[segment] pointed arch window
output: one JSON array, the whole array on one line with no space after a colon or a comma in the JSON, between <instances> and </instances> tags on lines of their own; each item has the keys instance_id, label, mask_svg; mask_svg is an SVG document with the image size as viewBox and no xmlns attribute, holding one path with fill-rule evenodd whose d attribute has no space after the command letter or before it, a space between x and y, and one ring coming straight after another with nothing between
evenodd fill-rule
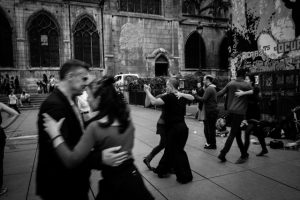
<instances>
[{"instance_id":1,"label":"pointed arch window","mask_svg":"<svg viewBox=\"0 0 300 200\"><path fill-rule=\"evenodd\" d=\"M42 13L34 17L28 28L29 43L30 53L30 61L31 67L59 67L59 30L56 24L47 13Z\"/></svg>"},{"instance_id":2,"label":"pointed arch window","mask_svg":"<svg viewBox=\"0 0 300 200\"><path fill-rule=\"evenodd\" d=\"M75 58L84 61L92 66L97 67L101 66L100 65L100 52L99 35L98 31L94 22L88 17L83 17L76 25L74 31L74 44Z\"/></svg>"},{"instance_id":3,"label":"pointed arch window","mask_svg":"<svg viewBox=\"0 0 300 200\"><path fill-rule=\"evenodd\" d=\"M13 56L12 37L12 29L6 17L0 12L0 54L1 57L0 62L0 67L12 67L13 65Z\"/></svg>"},{"instance_id":4,"label":"pointed arch window","mask_svg":"<svg viewBox=\"0 0 300 200\"><path fill-rule=\"evenodd\" d=\"M187 40L185 46L185 68L189 68L196 69L205 68L205 47L204 42L200 34L196 31L192 33Z\"/></svg>"}]
</instances>

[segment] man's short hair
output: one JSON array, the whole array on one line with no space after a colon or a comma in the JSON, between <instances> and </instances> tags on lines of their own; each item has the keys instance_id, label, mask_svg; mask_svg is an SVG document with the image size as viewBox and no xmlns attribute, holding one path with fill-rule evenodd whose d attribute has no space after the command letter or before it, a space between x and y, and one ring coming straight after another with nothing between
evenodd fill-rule
<instances>
[{"instance_id":1,"label":"man's short hair","mask_svg":"<svg viewBox=\"0 0 300 200\"><path fill-rule=\"evenodd\" d=\"M170 79L169 77L169 83L177 90L179 87L179 80L175 78L171 77Z\"/></svg>"},{"instance_id":2,"label":"man's short hair","mask_svg":"<svg viewBox=\"0 0 300 200\"><path fill-rule=\"evenodd\" d=\"M244 69L241 69L237 70L237 74L236 72L237 76L236 74L237 77L245 78L246 74L246 70Z\"/></svg>"},{"instance_id":3,"label":"man's short hair","mask_svg":"<svg viewBox=\"0 0 300 200\"><path fill-rule=\"evenodd\" d=\"M204 78L207 79L212 83L214 79L213 76L209 75L205 75Z\"/></svg>"},{"instance_id":4,"label":"man's short hair","mask_svg":"<svg viewBox=\"0 0 300 200\"><path fill-rule=\"evenodd\" d=\"M71 59L67 61L61 66L59 73L59 76L60 80L64 80L67 74L68 73L75 70L75 69L82 68L86 68L84 69L89 70L90 65L82 61L75 59Z\"/></svg>"}]
</instances>

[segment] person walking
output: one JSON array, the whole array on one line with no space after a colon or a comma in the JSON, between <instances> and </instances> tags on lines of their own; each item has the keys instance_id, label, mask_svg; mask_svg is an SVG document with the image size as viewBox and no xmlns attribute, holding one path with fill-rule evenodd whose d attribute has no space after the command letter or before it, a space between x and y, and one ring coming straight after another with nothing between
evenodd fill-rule
<instances>
[{"instance_id":1,"label":"person walking","mask_svg":"<svg viewBox=\"0 0 300 200\"><path fill-rule=\"evenodd\" d=\"M196 100L204 103L204 134L207 142L206 143L204 147L206 149L215 149L217 148L216 141L216 123L218 114L217 103L217 99L216 86L212 83L214 78L210 75L206 75L203 80L205 87L205 89L203 97L198 96L196 92L197 91L193 91L194 96Z\"/></svg>"},{"instance_id":2,"label":"person walking","mask_svg":"<svg viewBox=\"0 0 300 200\"><path fill-rule=\"evenodd\" d=\"M81 61L73 59L66 62L60 67L59 76L61 81L58 86L46 99L42 104L38 116L38 141L39 149L36 176L36 193L44 200L60 200L73 199L88 200L89 183L90 171L92 168L97 169L101 168L103 164L110 165L116 165L117 161L122 163L125 159L126 152L116 152L121 148L117 147L110 148L102 151L91 151L90 155L83 163L72 169L69 169L64 166L63 162L53 147L52 143L58 141L51 139L45 131L44 123L42 114L46 113L56 120L65 118L64 122L60 129L61 135L67 146L73 149L79 141L84 131L84 125L76 103L76 97L81 95L88 83L88 75L89 65Z\"/></svg>"},{"instance_id":3,"label":"person walking","mask_svg":"<svg viewBox=\"0 0 300 200\"><path fill-rule=\"evenodd\" d=\"M0 102L0 143L0 197L7 193L8 189L3 184L3 168L4 150L6 142L6 135L4 131L7 128L16 120L19 115L15 110ZM3 113L3 112L8 114L9 115L7 119L3 123L2 116L1 114Z\"/></svg>"},{"instance_id":4,"label":"person walking","mask_svg":"<svg viewBox=\"0 0 300 200\"><path fill-rule=\"evenodd\" d=\"M177 182L184 184L190 182L193 178L190 167L187 155L184 149L188 136L188 128L185 123L184 118L186 110L187 99L194 100L194 97L191 95L178 92L179 82L176 78L170 78L166 84L166 89L168 94L165 95L160 98L153 97L150 91L150 86L144 84L144 90L152 105L165 105L165 116L164 116L166 131L166 145L164 153L158 165L154 171L161 178L165 177L171 170L173 168L177 177Z\"/></svg>"},{"instance_id":5,"label":"person walking","mask_svg":"<svg viewBox=\"0 0 300 200\"><path fill-rule=\"evenodd\" d=\"M103 179L99 182L99 192L96 198L98 200L117 200L121 199L144 200L150 200L154 199L146 187L138 170L134 164L132 152L134 141L134 129L130 116L130 111L122 95L118 94L113 85L114 81L114 77L105 77L101 80L97 80L88 85L87 91L88 95L88 102L92 111L98 111L98 114L88 122L86 131L78 143L73 149L69 148L62 138L60 129L66 118L61 119L57 122L46 113L44 113L45 129L53 140L53 146L66 167L71 168L84 161L92 149L96 147L99 151L109 147L122 146L121 150L128 152L128 159L118 167L114 167L106 166L102 168L102 175Z\"/></svg>"},{"instance_id":6,"label":"person walking","mask_svg":"<svg viewBox=\"0 0 300 200\"><path fill-rule=\"evenodd\" d=\"M242 141L241 136L241 123L245 118L245 113L246 115L248 101L247 96L238 97L234 94L239 90L246 91L252 90L251 85L245 81L245 75L246 71L243 69L239 69L237 72L237 76L236 80L233 80L226 85L222 90L217 93L218 96L222 96L227 93L227 107L231 123L230 124L231 129L228 137L225 144L218 157L222 162L226 162L226 155L230 149L234 139L236 139L239 148L241 153L241 157L236 161L236 164L240 164L245 162L248 158L249 154L246 152L245 147Z\"/></svg>"},{"instance_id":7,"label":"person walking","mask_svg":"<svg viewBox=\"0 0 300 200\"><path fill-rule=\"evenodd\" d=\"M259 103L260 101L260 92L259 88L255 84L255 76L253 75L247 75L245 79L245 81L250 83L252 85L253 91L247 91L247 92L239 90L235 94L239 97L246 95L250 95L248 97L248 106L246 114L246 118L247 119L242 122L242 126L246 126L244 141L245 149L246 153L248 151L250 143L250 135L252 135L256 136L260 144L262 149L260 153L257 154L257 156L262 156L268 153L267 147L266 146L264 130L263 131L264 126L264 122L260 122L260 113L261 115Z\"/></svg>"},{"instance_id":8,"label":"person walking","mask_svg":"<svg viewBox=\"0 0 300 200\"><path fill-rule=\"evenodd\" d=\"M11 92L8 97L9 97L9 103L8 101L9 107L10 107L16 110L19 114L21 113L18 107L18 101L19 101L17 97L14 93L14 89L12 89Z\"/></svg>"}]
</instances>

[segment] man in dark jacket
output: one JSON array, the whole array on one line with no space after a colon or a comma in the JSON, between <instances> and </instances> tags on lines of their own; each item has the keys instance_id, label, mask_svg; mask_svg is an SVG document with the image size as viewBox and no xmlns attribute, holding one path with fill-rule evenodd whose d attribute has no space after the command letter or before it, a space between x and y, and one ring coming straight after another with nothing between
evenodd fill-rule
<instances>
[{"instance_id":1,"label":"man in dark jacket","mask_svg":"<svg viewBox=\"0 0 300 200\"><path fill-rule=\"evenodd\" d=\"M122 162L124 154L124 152L113 154L114 148L104 150L102 153L97 151L91 152L90 156L84 163L77 167L70 170L65 167L56 153L52 145L59 141L57 139L51 140L47 133L44 130L42 113L47 113L56 120L63 118L65 118L64 122L61 128L61 133L65 142L71 149L74 148L79 141L84 131L83 122L76 103L76 97L82 93L88 82L88 70L89 66L85 63L78 60L70 60L63 64L59 73L61 81L57 89L42 103L38 117L39 151L38 157L36 186L37 184L37 194L44 200L60 200L73 199L88 200L89 181L90 171L91 168L101 168L101 155L102 157L102 162L109 165L115 165L118 161Z\"/></svg>"},{"instance_id":2,"label":"man in dark jacket","mask_svg":"<svg viewBox=\"0 0 300 200\"><path fill-rule=\"evenodd\" d=\"M205 91L203 97L198 96L195 92L196 91L193 91L195 99L198 101L203 102L204 106L204 132L206 139L207 142L204 147L206 149L215 149L217 148L216 143L216 126L215 126L217 118L218 113L217 104L217 99L216 86L212 84L213 78L212 76L208 75L206 75L203 80L205 87Z\"/></svg>"}]
</instances>

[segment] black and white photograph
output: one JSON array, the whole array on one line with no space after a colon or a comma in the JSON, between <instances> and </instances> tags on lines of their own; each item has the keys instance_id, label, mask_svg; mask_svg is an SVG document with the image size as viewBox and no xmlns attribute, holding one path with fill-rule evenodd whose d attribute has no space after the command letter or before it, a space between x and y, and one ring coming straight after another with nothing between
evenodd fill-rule
<instances>
[{"instance_id":1,"label":"black and white photograph","mask_svg":"<svg viewBox=\"0 0 300 200\"><path fill-rule=\"evenodd\" d=\"M300 0L0 0L0 200L206 200L296 200L300 198Z\"/></svg>"}]
</instances>

